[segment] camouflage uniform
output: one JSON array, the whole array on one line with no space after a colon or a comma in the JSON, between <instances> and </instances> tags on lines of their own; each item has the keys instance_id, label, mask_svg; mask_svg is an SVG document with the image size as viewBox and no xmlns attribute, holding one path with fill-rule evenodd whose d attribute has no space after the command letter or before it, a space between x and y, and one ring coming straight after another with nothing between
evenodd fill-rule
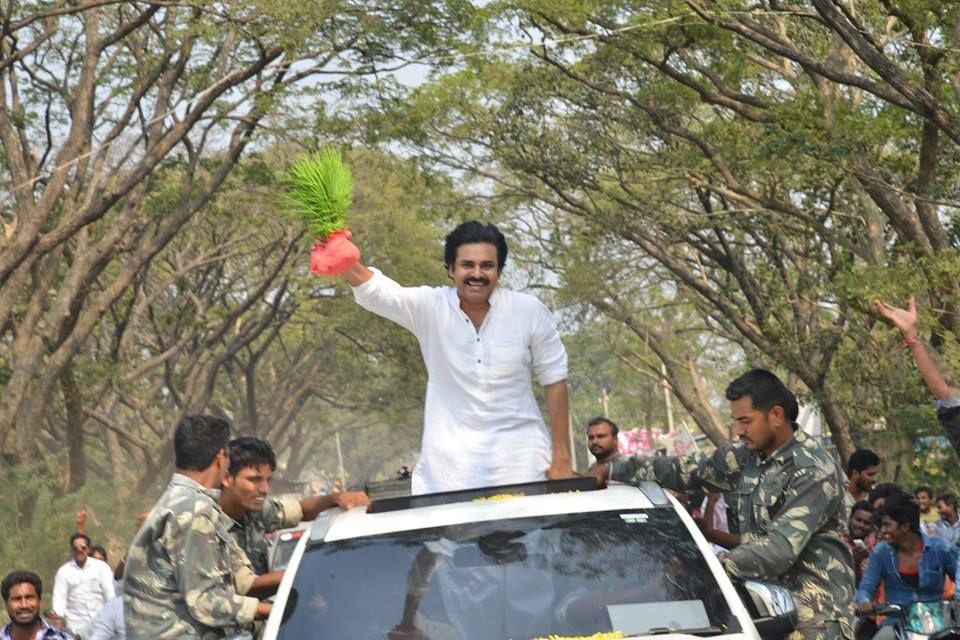
<instances>
[{"instance_id":1,"label":"camouflage uniform","mask_svg":"<svg viewBox=\"0 0 960 640\"><path fill-rule=\"evenodd\" d=\"M214 639L251 629L259 600L238 595L249 589L255 576L244 553L228 533L230 518L223 513L218 504L219 491L206 489L186 476L175 473L169 485L134 538L127 554L123 597L126 634L128 640L169 640L183 638Z\"/></svg>"},{"instance_id":2,"label":"camouflage uniform","mask_svg":"<svg viewBox=\"0 0 960 640\"><path fill-rule=\"evenodd\" d=\"M300 523L303 518L303 513L299 501L291 498L268 498L264 503L263 509L258 512L248 512L238 521L231 521L229 532L238 545L244 550L256 574L261 575L269 572L269 544L265 535L279 529L292 527Z\"/></svg>"},{"instance_id":3,"label":"camouflage uniform","mask_svg":"<svg viewBox=\"0 0 960 640\"><path fill-rule=\"evenodd\" d=\"M624 463L630 460L630 456L618 452L609 460L604 464L610 465ZM592 471L597 467L597 463L596 461L588 468L588 472Z\"/></svg>"},{"instance_id":4,"label":"camouflage uniform","mask_svg":"<svg viewBox=\"0 0 960 640\"><path fill-rule=\"evenodd\" d=\"M635 483L644 480L654 480L673 490L690 491L701 486L710 491L735 491L739 496L737 511L742 544L721 556L721 563L732 578L757 579L780 583L789 589L797 605L798 629L791 638L813 640L852 638L853 608L855 589L851 553L843 542L844 520L842 513L843 474L831 455L813 439L802 432L798 433L770 456L750 451L738 443L719 448L713 455L696 453L686 457L632 458L626 463L612 465L611 479Z\"/></svg>"}]
</instances>

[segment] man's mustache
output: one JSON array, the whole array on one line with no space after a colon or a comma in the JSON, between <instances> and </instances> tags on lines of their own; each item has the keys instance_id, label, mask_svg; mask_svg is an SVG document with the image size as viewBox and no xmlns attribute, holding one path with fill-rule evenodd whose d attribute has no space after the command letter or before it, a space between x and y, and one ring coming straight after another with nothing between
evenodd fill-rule
<instances>
[{"instance_id":1,"label":"man's mustache","mask_svg":"<svg viewBox=\"0 0 960 640\"><path fill-rule=\"evenodd\" d=\"M481 285L485 286L485 285L489 284L489 280L485 278L479 279L469 279L465 280L465 284L470 285Z\"/></svg>"}]
</instances>

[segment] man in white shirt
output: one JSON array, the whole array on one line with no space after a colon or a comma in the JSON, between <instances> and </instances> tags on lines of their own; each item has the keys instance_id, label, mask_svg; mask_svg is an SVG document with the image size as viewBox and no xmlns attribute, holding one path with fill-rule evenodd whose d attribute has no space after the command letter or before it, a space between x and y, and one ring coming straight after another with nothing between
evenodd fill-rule
<instances>
[{"instance_id":1,"label":"man in white shirt","mask_svg":"<svg viewBox=\"0 0 960 640\"><path fill-rule=\"evenodd\" d=\"M58 569L54 581L52 608L57 615L65 618L68 629L82 637L86 637L97 615L106 602L114 597L113 573L107 563L89 556L90 540L86 534L78 532L72 535L70 541L73 558Z\"/></svg>"},{"instance_id":2,"label":"man in white shirt","mask_svg":"<svg viewBox=\"0 0 960 640\"><path fill-rule=\"evenodd\" d=\"M126 640L123 606L123 595L119 594L104 605L90 629L89 636L83 640Z\"/></svg>"},{"instance_id":3,"label":"man in white shirt","mask_svg":"<svg viewBox=\"0 0 960 640\"><path fill-rule=\"evenodd\" d=\"M472 221L461 224L446 237L444 258L453 287L403 287L378 271L355 262L345 271L330 271L344 275L360 305L403 326L417 336L428 374L421 456L413 472L412 493L421 494L573 476L568 447L567 357L551 312L534 297L496 287L508 253L505 238L495 226ZM531 387L532 372L543 387L551 427L547 430Z\"/></svg>"}]
</instances>

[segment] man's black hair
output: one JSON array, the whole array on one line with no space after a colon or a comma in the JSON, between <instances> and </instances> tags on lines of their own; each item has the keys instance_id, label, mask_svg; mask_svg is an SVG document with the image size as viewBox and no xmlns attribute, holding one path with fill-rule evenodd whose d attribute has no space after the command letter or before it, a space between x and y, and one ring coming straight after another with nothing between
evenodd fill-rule
<instances>
[{"instance_id":1,"label":"man's black hair","mask_svg":"<svg viewBox=\"0 0 960 640\"><path fill-rule=\"evenodd\" d=\"M890 518L898 524L904 524L909 525L911 531L920 534L920 509L913 495L904 492L900 492L886 498L885 502L878 511L881 518L886 516Z\"/></svg>"},{"instance_id":2,"label":"man's black hair","mask_svg":"<svg viewBox=\"0 0 960 640\"><path fill-rule=\"evenodd\" d=\"M872 503L867 500L862 500L854 504L851 508L848 517L852 518L853 514L858 511L865 511L871 514L874 514L874 509Z\"/></svg>"},{"instance_id":3,"label":"man's black hair","mask_svg":"<svg viewBox=\"0 0 960 640\"><path fill-rule=\"evenodd\" d=\"M20 584L29 583L33 585L36 591L38 598L42 598L42 582L39 576L34 572L23 570L15 570L5 576L0 585L0 596L2 596L4 603L8 601L9 595L12 588Z\"/></svg>"},{"instance_id":4,"label":"man's black hair","mask_svg":"<svg viewBox=\"0 0 960 640\"><path fill-rule=\"evenodd\" d=\"M90 552L91 540L88 535L82 532L76 532L70 536L70 542L71 548L76 539L84 539L88 548Z\"/></svg>"},{"instance_id":5,"label":"man's black hair","mask_svg":"<svg viewBox=\"0 0 960 640\"><path fill-rule=\"evenodd\" d=\"M230 460L228 473L232 476L236 476L243 468L260 466L267 463L272 471L276 469L276 456L270 444L264 440L253 437L240 437L229 441L229 456Z\"/></svg>"},{"instance_id":6,"label":"man's black hair","mask_svg":"<svg viewBox=\"0 0 960 640\"><path fill-rule=\"evenodd\" d=\"M607 418L603 417L597 417L587 422L587 430L594 426L602 424L607 424L611 427L612 435L615 437L619 434L619 426L611 420Z\"/></svg>"},{"instance_id":7,"label":"man's black hair","mask_svg":"<svg viewBox=\"0 0 960 640\"><path fill-rule=\"evenodd\" d=\"M933 489L928 486L920 486L915 489L913 493L915 497L922 492L926 493L928 497L932 500L935 495Z\"/></svg>"},{"instance_id":8,"label":"man's black hair","mask_svg":"<svg viewBox=\"0 0 960 640\"><path fill-rule=\"evenodd\" d=\"M950 493L943 493L935 499L938 504L941 500L942 501L953 508L956 511L958 507L958 502L956 496Z\"/></svg>"},{"instance_id":9,"label":"man's black hair","mask_svg":"<svg viewBox=\"0 0 960 640\"><path fill-rule=\"evenodd\" d=\"M505 265L508 252L507 245L504 235L492 224L483 224L477 221L467 221L459 225L445 237L444 263L448 270L454 266L458 249L461 245L468 244L485 243L493 245L497 251L498 271L502 271Z\"/></svg>"},{"instance_id":10,"label":"man's black hair","mask_svg":"<svg viewBox=\"0 0 960 640\"><path fill-rule=\"evenodd\" d=\"M763 411L770 411L774 406L779 406L783 409L786 418L795 431L800 426L796 423L799 413L799 407L795 396L776 375L766 369L753 369L743 374L730 383L725 392L726 400L735 401L745 396L750 396L753 409Z\"/></svg>"},{"instance_id":11,"label":"man's black hair","mask_svg":"<svg viewBox=\"0 0 960 640\"><path fill-rule=\"evenodd\" d=\"M875 502L879 498L883 498L885 499L893 495L901 493L905 493L901 487L894 483L880 483L874 487L874 489L870 491L868 499L871 504Z\"/></svg>"},{"instance_id":12,"label":"man's black hair","mask_svg":"<svg viewBox=\"0 0 960 640\"><path fill-rule=\"evenodd\" d=\"M108 556L106 549L100 545L96 545L89 548L89 553L92 557L97 551L104 557L105 562Z\"/></svg>"},{"instance_id":13,"label":"man's black hair","mask_svg":"<svg viewBox=\"0 0 960 640\"><path fill-rule=\"evenodd\" d=\"M175 465L177 469L200 471L207 469L214 461L220 450L228 448L230 427L229 423L224 419L207 415L185 416L177 426L174 437Z\"/></svg>"},{"instance_id":14,"label":"man's black hair","mask_svg":"<svg viewBox=\"0 0 960 640\"><path fill-rule=\"evenodd\" d=\"M878 454L869 449L857 449L850 457L847 464L847 475L851 475L854 470L862 472L868 468L880 465L881 460Z\"/></svg>"}]
</instances>

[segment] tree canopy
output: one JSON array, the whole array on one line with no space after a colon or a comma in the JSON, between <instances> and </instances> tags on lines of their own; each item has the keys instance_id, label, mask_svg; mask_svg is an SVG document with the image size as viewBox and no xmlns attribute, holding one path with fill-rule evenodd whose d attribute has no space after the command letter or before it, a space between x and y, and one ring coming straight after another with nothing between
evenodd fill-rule
<instances>
[{"instance_id":1,"label":"tree canopy","mask_svg":"<svg viewBox=\"0 0 960 640\"><path fill-rule=\"evenodd\" d=\"M960 228L957 224L960 144L960 5L938 2L812 0L808 3L673 0L434 2L345 0L320 3L58 0L0 3L0 473L15 489L3 508L0 558L31 559L46 572L58 564L77 507L91 506L117 550L124 545L133 513L147 506L170 470L171 433L181 416L200 411L226 415L239 433L269 438L281 456L283 478L296 480L335 470L334 431L344 444L351 483L387 475L410 461L419 440L424 374L415 339L357 307L344 284L306 273L312 239L284 209L284 172L292 161L333 143L352 167L356 186L347 220L366 260L405 284L443 284L440 240L450 226L469 217L497 221L507 232L515 258L507 281L535 292L557 310L570 354L575 439L607 396L610 416L627 428L666 424L665 387L678 417L718 444L729 437L722 394L726 382L749 365L773 369L821 413L841 458L860 446L877 447L888 461L883 479L956 483L931 437L940 434L929 399L893 332L870 309L876 297L902 305L912 293L920 298L922 333L944 357L945 366L960 364Z\"/></svg>"}]
</instances>

